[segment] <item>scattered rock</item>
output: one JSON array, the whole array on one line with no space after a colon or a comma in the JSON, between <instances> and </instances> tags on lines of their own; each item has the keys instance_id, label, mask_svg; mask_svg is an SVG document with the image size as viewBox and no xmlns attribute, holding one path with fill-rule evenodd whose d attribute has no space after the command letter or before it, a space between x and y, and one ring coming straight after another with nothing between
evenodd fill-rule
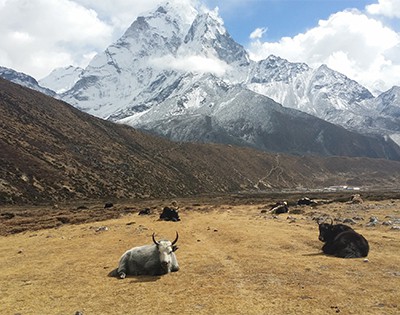
<instances>
[{"instance_id":1,"label":"scattered rock","mask_svg":"<svg viewBox=\"0 0 400 315\"><path fill-rule=\"evenodd\" d=\"M141 232L148 230L148 228L140 224L136 229L136 231Z\"/></svg>"},{"instance_id":2,"label":"scattered rock","mask_svg":"<svg viewBox=\"0 0 400 315\"><path fill-rule=\"evenodd\" d=\"M1 216L5 219L11 219L15 217L15 214L10 212L4 212L6 213L2 213Z\"/></svg>"},{"instance_id":3,"label":"scattered rock","mask_svg":"<svg viewBox=\"0 0 400 315\"><path fill-rule=\"evenodd\" d=\"M97 227L95 230L95 232L109 231L108 230L110 229L106 226L99 226L101 227Z\"/></svg>"},{"instance_id":4,"label":"scattered rock","mask_svg":"<svg viewBox=\"0 0 400 315\"><path fill-rule=\"evenodd\" d=\"M352 195L351 198L350 203L355 204L359 204L363 203L363 201L360 194L354 194L356 195Z\"/></svg>"},{"instance_id":5,"label":"scattered rock","mask_svg":"<svg viewBox=\"0 0 400 315\"><path fill-rule=\"evenodd\" d=\"M104 208L110 208L114 206L113 203L109 202L107 202L106 204L105 202Z\"/></svg>"},{"instance_id":6,"label":"scattered rock","mask_svg":"<svg viewBox=\"0 0 400 315\"><path fill-rule=\"evenodd\" d=\"M392 226L390 230L400 231L400 226L395 225L393 226Z\"/></svg>"},{"instance_id":7,"label":"scattered rock","mask_svg":"<svg viewBox=\"0 0 400 315\"><path fill-rule=\"evenodd\" d=\"M345 223L353 225L357 223L354 219L350 218L347 218L343 220L343 223Z\"/></svg>"},{"instance_id":8,"label":"scattered rock","mask_svg":"<svg viewBox=\"0 0 400 315\"><path fill-rule=\"evenodd\" d=\"M57 217L57 220L64 224L65 224L70 222L70 218L66 216L61 216Z\"/></svg>"},{"instance_id":9,"label":"scattered rock","mask_svg":"<svg viewBox=\"0 0 400 315\"><path fill-rule=\"evenodd\" d=\"M337 306L331 306L331 309L335 310L336 313L340 313L340 308Z\"/></svg>"},{"instance_id":10,"label":"scattered rock","mask_svg":"<svg viewBox=\"0 0 400 315\"><path fill-rule=\"evenodd\" d=\"M295 223L296 222L296 218L292 216L288 216L287 219L288 221L289 219L289 223Z\"/></svg>"},{"instance_id":11,"label":"scattered rock","mask_svg":"<svg viewBox=\"0 0 400 315\"><path fill-rule=\"evenodd\" d=\"M366 226L370 227L372 226L376 226L378 224L378 220L377 217L373 217L375 216L371 217L370 217L369 221Z\"/></svg>"}]
</instances>

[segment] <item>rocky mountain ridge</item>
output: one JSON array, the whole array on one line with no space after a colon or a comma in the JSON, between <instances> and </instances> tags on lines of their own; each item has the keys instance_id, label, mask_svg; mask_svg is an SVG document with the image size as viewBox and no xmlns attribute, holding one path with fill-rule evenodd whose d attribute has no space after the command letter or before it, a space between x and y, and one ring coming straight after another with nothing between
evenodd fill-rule
<instances>
[{"instance_id":1,"label":"rocky mountain ridge","mask_svg":"<svg viewBox=\"0 0 400 315\"><path fill-rule=\"evenodd\" d=\"M190 195L282 190L287 189L306 190L335 185L349 185L375 188L393 187L400 179L400 162L378 159L338 157L322 158L311 156L300 157L277 154L271 154L248 148L215 144L201 144L172 142L157 136L152 136L125 125L117 124L88 115L61 101L5 80L0 78L0 189L0 203L31 203L75 201L80 200L111 200L125 198L171 198Z\"/></svg>"},{"instance_id":2,"label":"rocky mountain ridge","mask_svg":"<svg viewBox=\"0 0 400 315\"><path fill-rule=\"evenodd\" d=\"M40 92L47 95L54 97L56 96L56 92L50 89L40 85L36 79L24 73L16 71L12 69L0 66L0 78L2 78L9 81L29 88Z\"/></svg>"}]
</instances>

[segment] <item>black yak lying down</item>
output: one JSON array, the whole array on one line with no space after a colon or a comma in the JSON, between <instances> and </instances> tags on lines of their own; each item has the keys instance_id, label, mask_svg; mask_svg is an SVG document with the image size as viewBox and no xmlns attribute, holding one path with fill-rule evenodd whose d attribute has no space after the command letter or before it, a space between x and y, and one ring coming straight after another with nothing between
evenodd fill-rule
<instances>
[{"instance_id":1,"label":"black yak lying down","mask_svg":"<svg viewBox=\"0 0 400 315\"><path fill-rule=\"evenodd\" d=\"M342 224L335 224L334 226L333 221L330 224L326 223L319 223L319 240L325 243L322 248L322 250L325 254L343 258L354 258L367 257L369 250L369 245L367 240L360 234L355 231L350 227Z\"/></svg>"},{"instance_id":2,"label":"black yak lying down","mask_svg":"<svg viewBox=\"0 0 400 315\"><path fill-rule=\"evenodd\" d=\"M160 220L169 221L173 221L175 222L180 221L178 210L170 207L164 207L163 211L160 215Z\"/></svg>"}]
</instances>

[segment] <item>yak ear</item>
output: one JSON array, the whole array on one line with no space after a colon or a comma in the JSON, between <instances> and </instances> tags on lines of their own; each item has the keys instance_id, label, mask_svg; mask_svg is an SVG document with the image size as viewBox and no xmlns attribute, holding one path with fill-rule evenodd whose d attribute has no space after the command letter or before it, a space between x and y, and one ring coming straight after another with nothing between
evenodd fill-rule
<instances>
[{"instance_id":1,"label":"yak ear","mask_svg":"<svg viewBox=\"0 0 400 315\"><path fill-rule=\"evenodd\" d=\"M172 246L172 251L175 252L179 247L175 245Z\"/></svg>"}]
</instances>

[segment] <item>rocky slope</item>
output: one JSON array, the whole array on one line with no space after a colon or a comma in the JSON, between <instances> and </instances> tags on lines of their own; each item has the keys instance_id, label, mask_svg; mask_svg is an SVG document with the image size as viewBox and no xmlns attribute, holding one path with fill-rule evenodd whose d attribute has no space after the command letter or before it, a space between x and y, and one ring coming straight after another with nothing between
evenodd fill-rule
<instances>
[{"instance_id":1,"label":"rocky slope","mask_svg":"<svg viewBox=\"0 0 400 315\"><path fill-rule=\"evenodd\" d=\"M36 79L28 75L14 70L9 68L3 67L0 66L0 78L2 78L15 83L32 89L53 97L57 96L56 95L56 92L48 88L44 87L46 85L40 85Z\"/></svg>"},{"instance_id":2,"label":"rocky slope","mask_svg":"<svg viewBox=\"0 0 400 315\"><path fill-rule=\"evenodd\" d=\"M185 143L175 143L162 138L149 135L129 127L102 120L82 112L65 103L0 78L0 203L31 202L48 202L91 199L168 197L259 190L316 188L341 184L375 187L387 187L395 185L400 180L400 163L381 159L347 158L334 157L328 158L287 156L279 154L268 154L260 151L232 146Z\"/></svg>"}]
</instances>

